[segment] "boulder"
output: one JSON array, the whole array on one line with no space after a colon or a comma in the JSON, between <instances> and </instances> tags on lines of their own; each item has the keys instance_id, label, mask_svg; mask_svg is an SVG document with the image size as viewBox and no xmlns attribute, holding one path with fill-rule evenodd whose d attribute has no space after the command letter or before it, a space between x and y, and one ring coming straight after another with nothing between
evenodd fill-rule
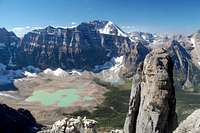
<instances>
[{"instance_id":1,"label":"boulder","mask_svg":"<svg viewBox=\"0 0 200 133\"><path fill-rule=\"evenodd\" d=\"M87 117L81 118L82 117L79 117L75 118L65 118L61 120L57 121L52 125L51 129L46 130L42 131L37 132L39 133L97 133L96 128L96 123L98 123L94 120L88 119L85 118Z\"/></svg>"}]
</instances>

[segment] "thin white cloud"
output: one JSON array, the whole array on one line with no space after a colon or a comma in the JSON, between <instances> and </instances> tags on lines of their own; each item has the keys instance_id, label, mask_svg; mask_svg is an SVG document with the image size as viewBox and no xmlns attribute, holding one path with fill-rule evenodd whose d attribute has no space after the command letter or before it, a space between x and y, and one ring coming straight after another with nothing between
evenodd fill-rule
<instances>
[{"instance_id":1,"label":"thin white cloud","mask_svg":"<svg viewBox=\"0 0 200 133\"><path fill-rule=\"evenodd\" d=\"M12 31L19 37L23 37L26 33L30 32L36 29L45 29L43 28L48 27L46 26L38 27L40 26L36 27L30 26L26 26L24 27L15 27L12 29L10 30ZM78 23L72 22L70 26L52 26L55 28L65 28L63 29L69 28L73 28L77 26L76 24Z\"/></svg>"},{"instance_id":2,"label":"thin white cloud","mask_svg":"<svg viewBox=\"0 0 200 133\"><path fill-rule=\"evenodd\" d=\"M122 29L127 29L125 30L134 29L137 28L135 26L131 26L127 25L128 26L122 26Z\"/></svg>"},{"instance_id":3,"label":"thin white cloud","mask_svg":"<svg viewBox=\"0 0 200 133\"><path fill-rule=\"evenodd\" d=\"M76 25L77 23L76 22L72 22L71 25Z\"/></svg>"},{"instance_id":4,"label":"thin white cloud","mask_svg":"<svg viewBox=\"0 0 200 133\"><path fill-rule=\"evenodd\" d=\"M25 27L15 27L11 30L19 37L23 37L24 35L25 34L35 29L40 29L44 27L35 27L27 26Z\"/></svg>"}]
</instances>

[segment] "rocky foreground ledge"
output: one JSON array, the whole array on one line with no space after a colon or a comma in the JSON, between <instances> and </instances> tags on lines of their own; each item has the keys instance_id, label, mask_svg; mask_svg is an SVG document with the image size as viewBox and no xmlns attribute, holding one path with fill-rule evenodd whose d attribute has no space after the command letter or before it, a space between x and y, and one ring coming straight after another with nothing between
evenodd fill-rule
<instances>
[{"instance_id":1,"label":"rocky foreground ledge","mask_svg":"<svg viewBox=\"0 0 200 133\"><path fill-rule=\"evenodd\" d=\"M80 117L76 117L78 118L65 118L62 120L60 120L54 123L51 128L43 131L39 131L38 133L97 133L96 128L96 123L98 123L94 120L90 119L86 119L86 117L82 118Z\"/></svg>"}]
</instances>

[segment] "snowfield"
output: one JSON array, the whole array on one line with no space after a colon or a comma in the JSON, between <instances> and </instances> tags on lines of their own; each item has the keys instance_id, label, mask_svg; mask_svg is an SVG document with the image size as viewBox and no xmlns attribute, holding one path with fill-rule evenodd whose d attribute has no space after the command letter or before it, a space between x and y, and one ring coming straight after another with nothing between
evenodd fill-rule
<instances>
[{"instance_id":1,"label":"snowfield","mask_svg":"<svg viewBox=\"0 0 200 133\"><path fill-rule=\"evenodd\" d=\"M128 35L121 30L121 29L110 21L103 27L105 28L99 29L99 31L102 35L103 34L115 35L115 34L114 30L115 31L117 31L117 34L116 35L119 36L127 37Z\"/></svg>"}]
</instances>

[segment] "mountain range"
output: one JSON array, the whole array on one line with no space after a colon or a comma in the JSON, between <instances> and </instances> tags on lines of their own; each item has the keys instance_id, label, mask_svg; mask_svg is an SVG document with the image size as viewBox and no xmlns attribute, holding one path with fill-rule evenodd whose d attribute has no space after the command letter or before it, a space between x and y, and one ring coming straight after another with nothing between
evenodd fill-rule
<instances>
[{"instance_id":1,"label":"mountain range","mask_svg":"<svg viewBox=\"0 0 200 133\"><path fill-rule=\"evenodd\" d=\"M144 60L147 54L153 49L162 47L166 49L172 58L174 64L174 73L175 87L178 89L182 89L186 91L198 91L200 87L199 81L200 79L200 59L199 55L200 49L200 31L188 36L178 34L171 37L167 36L161 36L154 34L143 32L134 32L126 33L115 24L110 21L104 21L97 20L89 22L84 22L75 27L67 28L57 28L50 26L43 29L37 29L27 33L21 38L17 37L13 32L9 32L4 28L0 28L0 63L5 64L7 69L16 69L31 65L43 69L50 68L52 69L61 68L65 70L69 70L76 69L80 71L86 70L88 71L99 72L106 67L99 67L117 57L123 56L123 66L120 71L119 74L121 78L129 79L134 75L138 67Z\"/></svg>"}]
</instances>

